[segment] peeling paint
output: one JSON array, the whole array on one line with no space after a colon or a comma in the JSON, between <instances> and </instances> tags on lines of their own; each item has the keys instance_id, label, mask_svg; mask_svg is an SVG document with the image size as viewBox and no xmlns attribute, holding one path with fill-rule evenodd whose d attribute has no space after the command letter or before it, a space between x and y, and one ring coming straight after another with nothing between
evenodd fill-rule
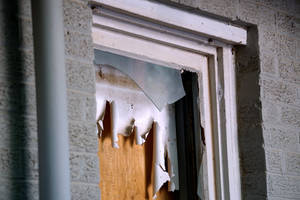
<instances>
[{"instance_id":1,"label":"peeling paint","mask_svg":"<svg viewBox=\"0 0 300 200\"><path fill-rule=\"evenodd\" d=\"M135 132L135 136L136 144L141 145L146 141L147 136L152 128L153 127L154 140L153 147L153 191L154 197L164 183L169 181L169 191L179 190L177 151L175 117L175 107L172 105L166 105L160 112L157 108L145 95L138 87L132 87L128 88L118 81L114 82L113 79L117 79L121 76L124 80L124 76L121 72L106 66L102 66L101 69L102 73L101 77L97 75L96 80L97 117L98 131L99 136L100 136L105 127L103 127L103 122L107 103L110 104L111 130L112 135L111 139L113 148L119 148L118 141L118 134L129 136ZM165 159L168 159L168 170L165 164ZM108 82L106 78L108 76L112 79Z\"/></svg>"}]
</instances>

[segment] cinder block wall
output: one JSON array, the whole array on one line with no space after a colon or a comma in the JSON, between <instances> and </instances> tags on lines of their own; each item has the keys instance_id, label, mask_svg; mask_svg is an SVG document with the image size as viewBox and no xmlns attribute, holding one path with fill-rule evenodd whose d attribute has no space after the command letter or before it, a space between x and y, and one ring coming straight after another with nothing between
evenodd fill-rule
<instances>
[{"instance_id":1,"label":"cinder block wall","mask_svg":"<svg viewBox=\"0 0 300 200\"><path fill-rule=\"evenodd\" d=\"M248 48L237 48L237 73L238 89L239 141L242 178L243 199L273 199L279 200L300 198L300 74L300 1L296 0L176 0L172 2L187 6L187 9L205 11L219 16L228 18L229 20L246 22L248 27Z\"/></svg>"},{"instance_id":2,"label":"cinder block wall","mask_svg":"<svg viewBox=\"0 0 300 200\"><path fill-rule=\"evenodd\" d=\"M30 0L14 0L10 1L1 1L0 6L0 102L0 200L15 199L30 200L39 199L38 188L38 165L37 132L34 68L31 8ZM95 101L95 88L93 58L93 47L91 35L91 10L87 5L88 1L72 0L64 0L65 47L65 58L67 77L70 156L72 200L85 200L100 199L99 182L99 170L97 153L98 149L95 121L96 106Z\"/></svg>"},{"instance_id":3,"label":"cinder block wall","mask_svg":"<svg viewBox=\"0 0 300 200\"><path fill-rule=\"evenodd\" d=\"M243 199L300 199L300 193L300 43L300 5L299 0L160 0L168 3L200 13L206 12L230 20L243 21L249 28L249 42L247 47L238 47L237 63L239 131L239 140L242 176ZM30 0L13 0L0 2L0 184L0 199L38 199L38 176L36 110L33 53ZM91 33L91 12L85 0L64 0L66 64L67 74L71 171L72 185L72 199L100 199L98 184L99 180L97 150L97 142L94 119L95 114L93 52Z\"/></svg>"}]
</instances>

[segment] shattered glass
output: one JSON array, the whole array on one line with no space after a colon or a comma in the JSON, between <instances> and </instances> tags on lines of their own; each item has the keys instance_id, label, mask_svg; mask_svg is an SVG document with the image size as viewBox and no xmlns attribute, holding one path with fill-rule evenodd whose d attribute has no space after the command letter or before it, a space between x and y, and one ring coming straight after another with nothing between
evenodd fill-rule
<instances>
[{"instance_id":1,"label":"shattered glass","mask_svg":"<svg viewBox=\"0 0 300 200\"><path fill-rule=\"evenodd\" d=\"M139 60L107 52L101 51L96 49L94 50L95 56L95 64L102 65L108 65L113 67L119 70L128 76L136 82L138 86L142 89L145 94L160 111L168 104L174 103L178 100L185 96L185 92L183 86L180 71L175 69L170 68Z\"/></svg>"}]
</instances>

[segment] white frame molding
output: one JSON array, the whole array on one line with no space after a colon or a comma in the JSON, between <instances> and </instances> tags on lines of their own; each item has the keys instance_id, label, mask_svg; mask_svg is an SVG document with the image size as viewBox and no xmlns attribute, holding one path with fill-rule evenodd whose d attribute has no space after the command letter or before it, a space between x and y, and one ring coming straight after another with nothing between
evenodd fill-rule
<instances>
[{"instance_id":1,"label":"white frame molding","mask_svg":"<svg viewBox=\"0 0 300 200\"><path fill-rule=\"evenodd\" d=\"M232 49L232 45L246 45L247 32L244 28L231 25L225 22L215 20L185 11L156 2L144 0L95 0L90 3L95 7L93 17L93 27L92 32L94 43L96 48L172 67L179 69L183 68L198 73L202 73L203 96L201 100L203 104L203 111L207 156L208 184L209 200L220 199L241 199L240 167L239 160L237 125L235 63L235 55Z\"/></svg>"}]
</instances>

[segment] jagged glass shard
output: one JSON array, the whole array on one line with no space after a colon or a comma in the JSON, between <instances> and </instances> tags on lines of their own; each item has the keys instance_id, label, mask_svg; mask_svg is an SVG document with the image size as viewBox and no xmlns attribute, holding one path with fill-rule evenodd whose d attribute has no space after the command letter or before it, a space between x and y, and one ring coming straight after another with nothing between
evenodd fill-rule
<instances>
[{"instance_id":1,"label":"jagged glass shard","mask_svg":"<svg viewBox=\"0 0 300 200\"><path fill-rule=\"evenodd\" d=\"M183 86L180 71L175 69L170 68L147 62L111 53L102 51L96 49L94 50L95 56L95 63L101 65L108 65L113 67L119 70L133 79L146 95L160 111L168 104L172 104L184 96L185 96L185 92Z\"/></svg>"}]
</instances>

